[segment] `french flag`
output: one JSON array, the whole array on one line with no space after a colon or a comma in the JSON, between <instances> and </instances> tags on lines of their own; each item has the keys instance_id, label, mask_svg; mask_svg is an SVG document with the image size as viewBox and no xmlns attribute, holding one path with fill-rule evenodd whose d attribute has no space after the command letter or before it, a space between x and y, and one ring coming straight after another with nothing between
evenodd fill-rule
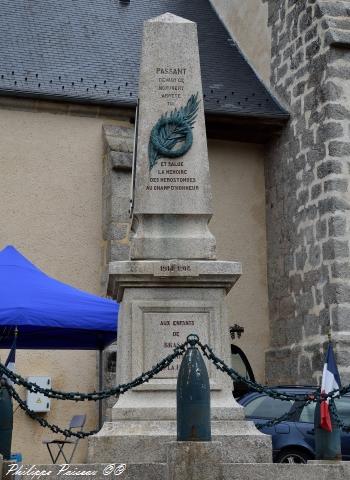
<instances>
[{"instance_id":1,"label":"french flag","mask_svg":"<svg viewBox=\"0 0 350 480\"><path fill-rule=\"evenodd\" d=\"M327 394L334 390L339 389L341 386L340 378L336 363L333 349L331 343L329 343L326 356L326 360L324 366L322 380L321 390L321 394ZM328 432L332 432L332 425L330 412L329 405L329 399L321 401L320 410L320 427Z\"/></svg>"}]
</instances>

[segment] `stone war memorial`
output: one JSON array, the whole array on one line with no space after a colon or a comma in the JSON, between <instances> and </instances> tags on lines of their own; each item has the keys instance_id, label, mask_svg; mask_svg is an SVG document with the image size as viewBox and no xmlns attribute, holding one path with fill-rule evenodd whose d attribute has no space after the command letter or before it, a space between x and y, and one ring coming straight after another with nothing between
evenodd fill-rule
<instances>
[{"instance_id":1,"label":"stone war memorial","mask_svg":"<svg viewBox=\"0 0 350 480\"><path fill-rule=\"evenodd\" d=\"M177 344L184 342L189 334L194 333L214 349L218 356L229 363L228 327L226 318L225 297L241 275L241 264L237 262L223 262L216 259L216 242L208 227L212 212L212 202L196 24L169 13L145 22L141 65L137 141L137 155L133 182L132 207L132 231L130 260L110 263L109 294L121 302L118 339L117 383L126 383L149 369L172 351ZM112 422L105 423L101 431L90 440L89 451L90 461L110 462L118 458L125 463L164 463L167 457L166 443L176 439L176 388L180 358L153 379L121 396L112 410ZM221 442L224 462L271 462L271 447L270 438L260 433L251 422L245 421L243 409L234 400L232 394L232 380L208 364L210 383L213 440Z\"/></svg>"}]
</instances>

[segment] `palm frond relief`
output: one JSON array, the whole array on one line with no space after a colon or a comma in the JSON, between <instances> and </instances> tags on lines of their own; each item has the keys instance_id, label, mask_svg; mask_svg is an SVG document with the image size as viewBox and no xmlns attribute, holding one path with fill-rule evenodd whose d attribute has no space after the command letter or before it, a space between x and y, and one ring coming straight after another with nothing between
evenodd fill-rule
<instances>
[{"instance_id":1,"label":"palm frond relief","mask_svg":"<svg viewBox=\"0 0 350 480\"><path fill-rule=\"evenodd\" d=\"M186 105L170 112L163 114L154 127L151 132L148 150L149 156L149 165L151 170L155 166L160 157L177 158L182 156L189 151L193 142L193 136L192 132L197 116L200 102L198 99L198 92L190 97ZM174 148L179 144L181 145L177 148Z\"/></svg>"}]
</instances>

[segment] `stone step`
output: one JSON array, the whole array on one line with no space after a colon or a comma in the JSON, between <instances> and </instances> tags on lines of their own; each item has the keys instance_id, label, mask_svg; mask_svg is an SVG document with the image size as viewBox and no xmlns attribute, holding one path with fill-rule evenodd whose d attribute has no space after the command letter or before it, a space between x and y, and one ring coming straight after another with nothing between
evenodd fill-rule
<instances>
[{"instance_id":1,"label":"stone step","mask_svg":"<svg viewBox=\"0 0 350 480\"><path fill-rule=\"evenodd\" d=\"M23 475L15 477L25 480L31 478L76 480L77 478L98 480L118 478L122 480L169 480L167 464L127 464L124 472L118 461L114 464L87 464L57 465L36 465L22 464ZM337 464L288 465L284 464L222 464L222 474L213 476L209 464L206 470L207 474L202 476L200 480L318 480L342 480L350 478L350 463L344 462ZM2 479L13 480L16 478L11 474L7 474L9 462L5 462ZM31 477L30 473L25 474L32 467L32 473L37 472L35 476ZM192 476L189 480L197 480ZM37 475L42 471L42 476ZM187 480L184 476L183 480Z\"/></svg>"}]
</instances>

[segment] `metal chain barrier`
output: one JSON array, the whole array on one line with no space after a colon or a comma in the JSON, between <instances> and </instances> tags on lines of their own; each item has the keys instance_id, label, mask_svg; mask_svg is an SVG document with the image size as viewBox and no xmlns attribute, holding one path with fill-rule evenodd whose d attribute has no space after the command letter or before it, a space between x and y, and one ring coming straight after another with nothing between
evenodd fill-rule
<instances>
[{"instance_id":1,"label":"metal chain barrier","mask_svg":"<svg viewBox=\"0 0 350 480\"><path fill-rule=\"evenodd\" d=\"M119 385L111 389L102 391L89 393L71 392L63 392L52 389L43 388L34 383L28 382L24 378L8 369L0 362L0 377L3 375L7 377L14 383L23 386L28 390L34 393L41 393L48 397L62 400L83 401L97 401L122 394L131 389L148 381L168 366L178 357L183 355L188 345L197 346L202 350L204 356L210 360L217 369L227 374L233 380L238 380L247 385L250 389L267 395L272 398L288 401L293 400L308 401L311 394L314 398L313 401L319 402L328 398L332 398L342 396L350 392L350 385L346 386L339 390L334 390L326 395L322 394L322 399L319 389L306 394L294 394L281 392L245 378L219 358L207 344L203 345L200 341L197 335L190 335L185 342L174 348L173 353L166 357L148 371L133 380L129 383Z\"/></svg>"},{"instance_id":2,"label":"metal chain barrier","mask_svg":"<svg viewBox=\"0 0 350 480\"><path fill-rule=\"evenodd\" d=\"M330 411L332 417L335 422L340 429L347 433L349 433L350 431L350 425L346 425L340 417L337 411L334 401L334 399L331 399L329 403Z\"/></svg>"},{"instance_id":3,"label":"metal chain barrier","mask_svg":"<svg viewBox=\"0 0 350 480\"><path fill-rule=\"evenodd\" d=\"M39 423L43 427L49 428L53 433L57 434L61 434L66 437L70 437L74 436L82 439L95 434L99 431L97 430L93 430L85 432L83 431L77 431L75 432L69 429L62 429L58 426L50 423L45 419L41 417L27 407L26 402L21 398L13 387L7 383L5 383L5 387L8 391L11 396L18 404L21 409L31 418Z\"/></svg>"},{"instance_id":4,"label":"metal chain barrier","mask_svg":"<svg viewBox=\"0 0 350 480\"><path fill-rule=\"evenodd\" d=\"M71 392L63 392L52 389L43 388L36 384L25 380L24 378L8 369L0 362L0 377L4 376L16 384L24 387L29 391L35 393L41 393L47 397L61 400L82 401L97 401L122 394L137 386L147 382L163 370L173 363L174 360L184 354L187 345L189 345L189 340L174 348L173 353L169 355L146 372L137 377L129 383L119 385L111 389L102 391L89 393Z\"/></svg>"},{"instance_id":5,"label":"metal chain barrier","mask_svg":"<svg viewBox=\"0 0 350 480\"><path fill-rule=\"evenodd\" d=\"M345 431L350 431L350 426L345 425L340 418L334 406L333 398L345 395L350 392L350 385L333 391L326 395L320 393L319 389L306 394L292 394L278 391L247 379L241 375L219 358L207 344L203 345L200 341L198 336L193 334L188 336L186 341L174 348L173 352L147 371L128 383L119 385L109 390L96 391L91 393L65 392L44 388L34 383L26 381L22 376L13 372L0 363L0 377L5 376L14 383L21 386L34 393L40 393L48 397L61 400L82 401L99 401L114 396L118 396L137 386L147 382L163 370L172 364L174 360L184 354L188 346L198 346L206 358L212 362L217 369L226 374L233 380L238 380L244 383L252 390L263 393L272 398L287 401L297 401L301 404L295 409L279 417L262 424L256 424L257 428L270 427L287 420L304 407L312 402L320 402L329 398L332 413L338 425ZM62 429L55 425L50 423L30 410L12 386L7 384L6 388L19 405L31 418L37 421L44 427L50 428L55 433L60 433L66 436L74 436L83 438L94 434L98 431L84 432L74 432L68 429Z\"/></svg>"},{"instance_id":6,"label":"metal chain barrier","mask_svg":"<svg viewBox=\"0 0 350 480\"><path fill-rule=\"evenodd\" d=\"M113 396L122 394L137 386L147 382L156 375L173 363L176 358L183 355L188 345L194 343L189 337L186 342L174 348L173 353L164 358L161 362L158 363L150 370L136 378L129 383L120 385L110 390L106 390L99 392L87 393L87 394L76 392L61 392L51 389L47 389L40 387L36 384L31 382L27 382L24 378L8 369L4 365L0 363L0 378L3 374L18 385L23 386L33 393L38 392L52 398L66 400L82 401L87 400L98 401ZM14 388L5 381L4 384L12 398L16 401L21 409L31 418L36 421L43 427L49 428L54 433L59 433L67 437L75 436L81 439L96 434L99 430L94 430L86 432L82 431L73 431L69 429L63 429L58 426L47 421L28 408L25 401L23 401Z\"/></svg>"},{"instance_id":7,"label":"metal chain barrier","mask_svg":"<svg viewBox=\"0 0 350 480\"><path fill-rule=\"evenodd\" d=\"M197 342L203 353L203 355L211 361L217 369L225 373L233 380L238 380L246 384L251 389L260 393L263 393L272 398L287 401L302 401L306 402L310 400L310 394L313 398L313 401L319 401L320 397L320 393L318 390L305 394L293 394L281 392L278 391L247 379L230 367L222 360L214 354L213 350L208 345L204 345L200 342ZM333 396L333 392L330 392L329 397Z\"/></svg>"},{"instance_id":8,"label":"metal chain barrier","mask_svg":"<svg viewBox=\"0 0 350 480\"><path fill-rule=\"evenodd\" d=\"M297 413L301 411L304 407L313 402L320 403L328 398L329 399L330 411L339 428L348 433L350 432L350 425L346 425L340 418L334 403L334 399L345 395L350 392L350 385L342 388L333 390L327 394L321 393L319 389L306 394L286 394L264 386L255 382L250 381L228 366L225 362L215 355L213 351L208 345L204 345L198 341L197 344L201 348L203 355L211 361L217 369L227 374L233 380L237 380L241 381L257 392L263 393L272 398L287 401L297 401L301 404L296 408L277 418L272 419L268 422L255 424L258 429L265 427L271 427L289 419Z\"/></svg>"},{"instance_id":9,"label":"metal chain barrier","mask_svg":"<svg viewBox=\"0 0 350 480\"><path fill-rule=\"evenodd\" d=\"M330 393L332 394L331 397L334 398L343 396L349 393L350 393L350 385L347 385L347 386L340 388L339 391L335 390L332 392Z\"/></svg>"}]
</instances>

